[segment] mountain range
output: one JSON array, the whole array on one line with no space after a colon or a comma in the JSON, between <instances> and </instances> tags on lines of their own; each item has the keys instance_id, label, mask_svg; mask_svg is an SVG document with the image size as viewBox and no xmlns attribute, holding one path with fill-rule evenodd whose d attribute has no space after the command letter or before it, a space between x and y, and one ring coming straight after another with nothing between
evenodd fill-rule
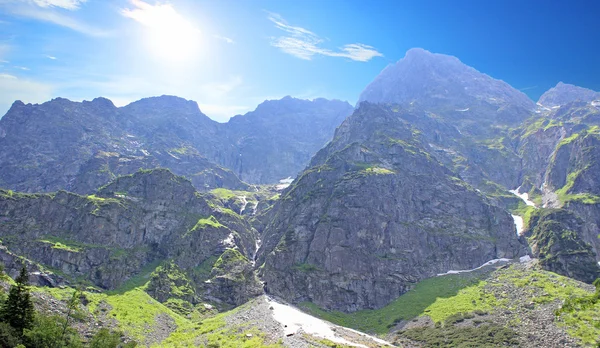
<instances>
[{"instance_id":1,"label":"mountain range","mask_svg":"<svg viewBox=\"0 0 600 348\"><path fill-rule=\"evenodd\" d=\"M147 345L224 344L223 335L235 346L259 336L261 345L324 346L340 344L376 346L388 343L338 327L343 336L317 331L278 316L286 302L339 325L370 332L401 346L436 346L434 337L453 337L461 344L481 345L455 337L494 337L486 346L586 346L600 343L599 303L588 299L569 306L576 296L593 296L593 283L600 273L600 93L560 82L535 102L506 83L474 70L454 57L411 48L404 58L384 69L362 92L355 108L343 101L320 99L310 101L287 97L262 103L253 111L219 124L202 113L195 102L171 96L147 98L119 108L103 97L79 103L60 98L38 105L16 102L0 121L0 256L9 275L16 276L22 259L35 274L30 278L38 286L68 287L84 283L91 299L99 293L106 297L82 308L98 319L97 303L109 304L116 321L99 324L122 328L129 337ZM143 325L127 319L120 301L142 297L158 314ZM238 327L243 321L255 328L246 332ZM304 331L289 331L291 327L302 327ZM167 316L175 325L164 325ZM90 318L81 327L98 321Z\"/></svg>"}]
</instances>

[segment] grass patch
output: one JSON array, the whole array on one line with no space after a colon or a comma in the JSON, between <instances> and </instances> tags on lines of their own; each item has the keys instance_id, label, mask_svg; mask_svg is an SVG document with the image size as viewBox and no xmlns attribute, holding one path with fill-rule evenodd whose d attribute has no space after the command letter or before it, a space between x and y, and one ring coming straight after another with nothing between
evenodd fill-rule
<instances>
[{"instance_id":1,"label":"grass patch","mask_svg":"<svg viewBox=\"0 0 600 348\"><path fill-rule=\"evenodd\" d=\"M438 326L434 327L423 327L410 329L401 333L401 336L419 342L423 343L425 347L494 347L517 346L519 345L518 335L514 330L497 324L485 324L474 327L462 327L451 325Z\"/></svg>"},{"instance_id":2,"label":"grass patch","mask_svg":"<svg viewBox=\"0 0 600 348\"><path fill-rule=\"evenodd\" d=\"M43 243L50 244L51 244L53 249L58 249L67 251L75 253L80 252L82 249L79 247L64 244L60 242L55 242L48 240L40 240L38 241Z\"/></svg>"},{"instance_id":3,"label":"grass patch","mask_svg":"<svg viewBox=\"0 0 600 348\"><path fill-rule=\"evenodd\" d=\"M122 294L140 287L144 287L150 280L152 274L156 269L164 260L155 260L145 266L135 275L130 278L123 284L119 288L106 292L110 295L115 295Z\"/></svg>"},{"instance_id":4,"label":"grass patch","mask_svg":"<svg viewBox=\"0 0 600 348\"><path fill-rule=\"evenodd\" d=\"M226 227L220 223L215 217L211 215L209 218L203 218L199 219L195 225L189 232L193 232L197 230L203 229L207 227L213 227L215 228Z\"/></svg>"},{"instance_id":5,"label":"grass patch","mask_svg":"<svg viewBox=\"0 0 600 348\"><path fill-rule=\"evenodd\" d=\"M485 283L478 278L482 275L477 272L472 272L431 278L421 281L411 290L381 309L373 310L363 310L352 313L345 313L337 311L327 311L319 308L314 304L309 302L301 303L302 307L312 314L336 324L349 327L366 332L384 334L394 325L403 320L409 320L422 315L428 315L435 321L441 321L457 313L479 310L491 310L496 303L494 295L483 293L482 289Z\"/></svg>"},{"instance_id":6,"label":"grass patch","mask_svg":"<svg viewBox=\"0 0 600 348\"><path fill-rule=\"evenodd\" d=\"M368 174L383 175L395 174L396 173L392 170L380 167L373 167L365 169L365 172Z\"/></svg>"}]
</instances>

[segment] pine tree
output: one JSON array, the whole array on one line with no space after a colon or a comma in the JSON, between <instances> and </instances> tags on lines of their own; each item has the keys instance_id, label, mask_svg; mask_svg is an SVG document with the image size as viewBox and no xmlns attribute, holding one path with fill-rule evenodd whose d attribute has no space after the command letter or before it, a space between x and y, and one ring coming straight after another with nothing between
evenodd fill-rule
<instances>
[{"instance_id":1,"label":"pine tree","mask_svg":"<svg viewBox=\"0 0 600 348\"><path fill-rule=\"evenodd\" d=\"M34 308L28 288L28 273L24 265L19 275L16 279L16 284L11 287L8 297L0 310L0 316L1 320L10 324L21 336L23 329L32 327L34 319Z\"/></svg>"}]
</instances>

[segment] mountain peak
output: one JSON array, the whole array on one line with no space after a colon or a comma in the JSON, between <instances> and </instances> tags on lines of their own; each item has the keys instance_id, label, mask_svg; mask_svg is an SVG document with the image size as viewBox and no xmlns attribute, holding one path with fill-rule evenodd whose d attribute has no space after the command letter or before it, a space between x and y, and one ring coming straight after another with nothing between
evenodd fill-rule
<instances>
[{"instance_id":1,"label":"mountain peak","mask_svg":"<svg viewBox=\"0 0 600 348\"><path fill-rule=\"evenodd\" d=\"M547 91L539 98L538 103L548 107L559 106L567 104L571 102L579 101L586 102L590 102L597 99L600 99L600 92L570 84L564 83L562 81L557 83L557 85Z\"/></svg>"},{"instance_id":2,"label":"mountain peak","mask_svg":"<svg viewBox=\"0 0 600 348\"><path fill-rule=\"evenodd\" d=\"M535 108L535 104L523 93L513 88L503 81L494 79L466 65L455 57L449 55L433 53L421 48L414 48L407 51L405 57L383 70L365 89L359 97L359 102L366 101L377 103L386 103L410 105L416 102L423 108L437 111L444 110L463 109L477 107L487 109L491 114L510 105L518 108L521 115L518 119L525 117L526 113Z\"/></svg>"}]
</instances>

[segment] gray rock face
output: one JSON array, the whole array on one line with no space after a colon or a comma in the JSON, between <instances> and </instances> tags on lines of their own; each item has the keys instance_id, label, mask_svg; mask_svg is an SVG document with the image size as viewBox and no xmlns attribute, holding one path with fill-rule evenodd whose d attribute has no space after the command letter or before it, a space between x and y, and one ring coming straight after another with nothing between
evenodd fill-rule
<instances>
[{"instance_id":1,"label":"gray rock face","mask_svg":"<svg viewBox=\"0 0 600 348\"><path fill-rule=\"evenodd\" d=\"M556 86L547 91L539 98L538 103L544 106L549 107L559 106L578 101L583 102L590 102L596 100L600 100L600 93L592 90L561 82L559 82Z\"/></svg>"},{"instance_id":2,"label":"gray rock face","mask_svg":"<svg viewBox=\"0 0 600 348\"><path fill-rule=\"evenodd\" d=\"M523 249L517 239L512 219L508 213L492 204L427 153L427 145L414 135L410 125L397 115L405 111L364 102L359 109L339 127L332 142L315 156L310 165L288 190L273 209L274 218L265 231L262 259L265 263L263 274L269 291L292 301L311 301L325 308L347 311L380 307L407 291L417 281L450 270L474 268L492 259L522 255Z\"/></svg>"},{"instance_id":3,"label":"gray rock face","mask_svg":"<svg viewBox=\"0 0 600 348\"><path fill-rule=\"evenodd\" d=\"M90 102L78 103L59 98L40 105L26 105L17 101L0 121L0 187L26 192L48 192L63 189L79 193L91 193L117 176L132 173L141 168L168 167L176 174L188 177L197 189L206 190L218 187L246 190L250 187L241 181L228 167L233 168L240 177L256 183L274 183L283 178L296 175L306 164L312 155L329 140L335 128L352 109L348 103L320 99L312 102L288 98L264 103L256 111L245 116L237 116L228 124L219 124L201 113L196 103L175 97L164 96L143 99L118 109L107 99L97 98Z\"/></svg>"},{"instance_id":4,"label":"gray rock face","mask_svg":"<svg viewBox=\"0 0 600 348\"><path fill-rule=\"evenodd\" d=\"M585 230L584 222L573 213L563 209L537 211L531 218L530 232L528 234L533 255L540 259L540 264L546 269L584 282L591 283L600 276L600 268L596 262L595 254L589 244L585 242L580 234Z\"/></svg>"},{"instance_id":5,"label":"gray rock face","mask_svg":"<svg viewBox=\"0 0 600 348\"><path fill-rule=\"evenodd\" d=\"M22 194L0 190L0 239L9 250L49 268L74 278L82 277L105 289L115 289L144 269L164 260L171 260L190 275L199 266L210 269L215 259L232 248L246 257L252 257L254 250L255 231L245 221L235 214L206 201L194 188L189 180L174 175L168 170L161 169L137 172L129 176L121 177L101 189L93 196L82 196L62 191L52 194ZM257 293L249 294L240 287L236 298L247 298ZM223 301L227 300L232 294L223 294ZM254 278L247 278L247 282L256 282Z\"/></svg>"}]
</instances>

